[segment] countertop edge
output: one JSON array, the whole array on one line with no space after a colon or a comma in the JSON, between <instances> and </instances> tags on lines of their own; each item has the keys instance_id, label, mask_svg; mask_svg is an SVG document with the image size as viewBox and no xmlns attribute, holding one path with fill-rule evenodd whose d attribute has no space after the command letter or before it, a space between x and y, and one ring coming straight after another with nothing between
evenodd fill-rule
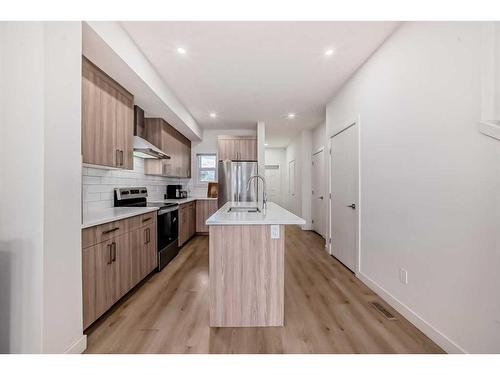
<instances>
[{"instance_id":1,"label":"countertop edge","mask_svg":"<svg viewBox=\"0 0 500 375\"><path fill-rule=\"evenodd\" d=\"M225 211L231 206L235 205L236 202L228 202L221 207L221 208L205 221L205 224L209 226L226 225L306 225L306 220L298 216L275 203L271 202L272 206L268 209L276 210L286 217L281 218L277 217L265 218L250 218L232 219L223 216Z\"/></svg>"},{"instance_id":2,"label":"countertop edge","mask_svg":"<svg viewBox=\"0 0 500 375\"><path fill-rule=\"evenodd\" d=\"M156 207L142 207L139 209L135 207L133 212L124 213L108 217L89 221L81 225L81 229L91 228L92 227L103 224L136 216L151 212L157 211L160 208ZM126 208L125 206L121 208Z\"/></svg>"}]
</instances>

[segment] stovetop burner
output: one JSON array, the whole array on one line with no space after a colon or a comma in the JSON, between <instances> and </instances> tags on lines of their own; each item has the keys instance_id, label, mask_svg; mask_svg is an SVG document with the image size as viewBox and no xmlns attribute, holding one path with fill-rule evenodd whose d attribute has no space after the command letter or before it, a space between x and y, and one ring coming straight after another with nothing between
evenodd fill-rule
<instances>
[{"instance_id":1,"label":"stovetop burner","mask_svg":"<svg viewBox=\"0 0 500 375\"><path fill-rule=\"evenodd\" d=\"M156 201L158 202L147 202L147 196L148 196L146 187L134 187L130 188L114 188L114 207L152 207L165 208L179 205L177 203Z\"/></svg>"}]
</instances>

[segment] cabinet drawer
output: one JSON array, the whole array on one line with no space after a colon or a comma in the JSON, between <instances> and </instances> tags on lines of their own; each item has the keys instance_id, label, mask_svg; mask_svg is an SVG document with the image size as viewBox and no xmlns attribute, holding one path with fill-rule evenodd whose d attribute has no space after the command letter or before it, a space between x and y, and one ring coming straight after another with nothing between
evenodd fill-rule
<instances>
[{"instance_id":1,"label":"cabinet drawer","mask_svg":"<svg viewBox=\"0 0 500 375\"><path fill-rule=\"evenodd\" d=\"M96 236L96 227L92 227L90 228L86 228L82 230L82 248L86 248L92 246L97 243Z\"/></svg>"},{"instance_id":2,"label":"cabinet drawer","mask_svg":"<svg viewBox=\"0 0 500 375\"><path fill-rule=\"evenodd\" d=\"M144 214L140 216L140 226L150 225L154 223L154 219L157 214L155 213L157 212L149 212L151 213Z\"/></svg>"},{"instance_id":3,"label":"cabinet drawer","mask_svg":"<svg viewBox=\"0 0 500 375\"><path fill-rule=\"evenodd\" d=\"M108 240L108 239L122 235L128 231L128 219L120 220L104 224L98 225L96 228L96 235L97 243Z\"/></svg>"}]
</instances>

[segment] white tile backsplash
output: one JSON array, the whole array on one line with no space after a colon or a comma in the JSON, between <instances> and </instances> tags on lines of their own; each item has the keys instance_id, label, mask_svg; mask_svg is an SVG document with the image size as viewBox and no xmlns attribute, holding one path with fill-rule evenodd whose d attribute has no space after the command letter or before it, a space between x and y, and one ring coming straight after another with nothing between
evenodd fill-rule
<instances>
[{"instance_id":1,"label":"white tile backsplash","mask_svg":"<svg viewBox=\"0 0 500 375\"><path fill-rule=\"evenodd\" d=\"M144 175L144 159L136 157L134 157L134 168L132 171L126 170L109 170L84 166L82 170L82 188L83 210L88 210L113 207L113 189L116 187L139 187L145 186L148 190L148 200L162 200L166 191L166 185L171 184L181 184L189 190L189 179L181 179L169 178L158 176Z\"/></svg>"}]
</instances>

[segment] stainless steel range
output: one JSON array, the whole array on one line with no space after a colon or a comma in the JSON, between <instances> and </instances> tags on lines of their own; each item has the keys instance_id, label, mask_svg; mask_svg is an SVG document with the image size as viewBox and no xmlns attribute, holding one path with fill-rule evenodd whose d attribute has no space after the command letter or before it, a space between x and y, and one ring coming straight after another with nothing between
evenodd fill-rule
<instances>
[{"instance_id":1,"label":"stainless steel range","mask_svg":"<svg viewBox=\"0 0 500 375\"><path fill-rule=\"evenodd\" d=\"M147 202L147 187L133 187L131 188L114 188L114 207L158 207L157 216L157 239L158 261L158 269L159 271L167 265L179 252L178 243L178 203L152 202Z\"/></svg>"}]
</instances>

